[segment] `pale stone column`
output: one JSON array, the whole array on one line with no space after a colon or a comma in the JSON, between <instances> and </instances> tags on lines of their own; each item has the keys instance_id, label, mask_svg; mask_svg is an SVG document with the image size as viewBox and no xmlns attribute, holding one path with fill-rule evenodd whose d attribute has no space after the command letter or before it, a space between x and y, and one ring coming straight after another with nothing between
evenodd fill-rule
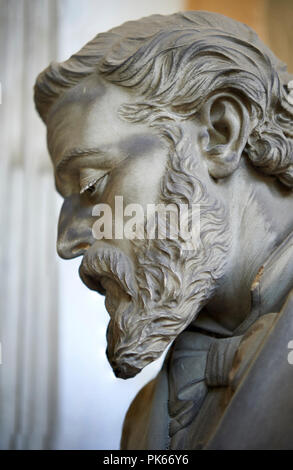
<instances>
[{"instance_id":1,"label":"pale stone column","mask_svg":"<svg viewBox=\"0 0 293 470\"><path fill-rule=\"evenodd\" d=\"M35 112L33 101L33 86L37 75L56 55L55 41L56 35L56 0L1 0L0 5L1 62L0 79L2 87L1 122L0 131L1 141L0 205L1 255L0 315L1 327L0 340L2 344L2 364L0 368L0 448L41 449L49 446L53 419L56 413L57 367L57 311L58 285L55 250L57 208L52 171L45 147L45 128Z\"/></svg>"}]
</instances>

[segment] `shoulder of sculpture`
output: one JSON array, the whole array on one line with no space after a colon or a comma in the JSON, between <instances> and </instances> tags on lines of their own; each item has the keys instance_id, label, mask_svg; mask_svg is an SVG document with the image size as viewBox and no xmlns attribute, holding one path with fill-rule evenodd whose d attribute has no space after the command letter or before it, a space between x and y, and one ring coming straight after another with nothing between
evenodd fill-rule
<instances>
[{"instance_id":1,"label":"shoulder of sculpture","mask_svg":"<svg viewBox=\"0 0 293 470\"><path fill-rule=\"evenodd\" d=\"M207 448L214 449L254 449L293 449L292 436L293 394L292 396L293 382L293 289L284 301L282 309L279 313L266 315L258 320L244 336L236 355L230 377L233 392L228 404L213 436L210 440Z\"/></svg>"}]
</instances>

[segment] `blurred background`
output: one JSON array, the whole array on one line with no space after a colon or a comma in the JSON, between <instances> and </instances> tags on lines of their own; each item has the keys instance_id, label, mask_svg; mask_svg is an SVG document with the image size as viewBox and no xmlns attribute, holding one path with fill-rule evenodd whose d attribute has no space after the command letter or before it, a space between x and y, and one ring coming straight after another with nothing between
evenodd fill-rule
<instances>
[{"instance_id":1,"label":"blurred background","mask_svg":"<svg viewBox=\"0 0 293 470\"><path fill-rule=\"evenodd\" d=\"M79 259L68 261L59 260L55 251L56 231L58 213L62 203L61 198L55 193L52 170L46 148L45 128L34 110L32 88L38 73L53 60L63 61L97 34L128 20L156 13L170 14L180 10L207 10L219 12L248 24L256 30L259 35L289 67L293 72L293 0L281 0L135 0L0 0L0 253L0 340L1 344L0 385L0 449L118 449L123 419L127 408L139 389L157 373L162 360L147 367L138 377L125 381L115 378L105 356L105 335L108 318L102 297L83 286L78 276Z\"/></svg>"}]
</instances>

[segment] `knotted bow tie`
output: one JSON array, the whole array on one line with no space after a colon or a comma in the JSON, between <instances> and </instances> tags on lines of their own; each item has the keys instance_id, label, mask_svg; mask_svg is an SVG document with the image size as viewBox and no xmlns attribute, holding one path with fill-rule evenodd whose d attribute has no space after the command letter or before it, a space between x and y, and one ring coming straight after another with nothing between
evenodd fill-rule
<instances>
[{"instance_id":1,"label":"knotted bow tie","mask_svg":"<svg viewBox=\"0 0 293 470\"><path fill-rule=\"evenodd\" d=\"M170 356L169 369L169 410L170 420L169 435L171 439L171 448L179 448L178 443L181 439L180 431L184 430L196 417L208 392L209 387L220 387L228 385L229 373L231 369L234 357L243 336L239 336L230 338L218 338L202 334L198 332L186 331L178 338Z\"/></svg>"}]
</instances>

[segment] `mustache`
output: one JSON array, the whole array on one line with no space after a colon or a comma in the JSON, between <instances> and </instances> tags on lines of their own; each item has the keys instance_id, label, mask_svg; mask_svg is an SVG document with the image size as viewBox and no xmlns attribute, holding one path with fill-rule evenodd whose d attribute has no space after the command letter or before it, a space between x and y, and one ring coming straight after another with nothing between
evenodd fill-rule
<instances>
[{"instance_id":1,"label":"mustache","mask_svg":"<svg viewBox=\"0 0 293 470\"><path fill-rule=\"evenodd\" d=\"M137 287L134 275L133 264L130 258L121 250L115 246L111 246L105 242L100 241L91 246L85 254L81 263L79 270L79 274L82 281L89 289L94 290L105 296L105 290L103 286L103 278L109 278L116 283L123 292L132 298L136 298Z\"/></svg>"},{"instance_id":2,"label":"mustache","mask_svg":"<svg viewBox=\"0 0 293 470\"><path fill-rule=\"evenodd\" d=\"M115 314L111 316L107 331L107 341L108 345L106 354L116 376L124 379L133 377L148 364L160 356L178 331L178 322L182 329L182 320L174 315L170 315L165 305L156 309L154 305L158 299L153 299L149 309L145 309L145 305L141 298L141 293L133 273L134 266L130 258L118 248L111 246L105 242L99 241L86 252L80 266L79 273L82 280L90 289L103 293L105 292L103 279L109 276L130 298L121 295ZM163 281L156 271L152 276L152 284L159 285ZM145 285L145 291L154 290L154 285ZM144 271L152 268L148 263ZM164 273L164 277L168 274Z\"/></svg>"}]
</instances>

